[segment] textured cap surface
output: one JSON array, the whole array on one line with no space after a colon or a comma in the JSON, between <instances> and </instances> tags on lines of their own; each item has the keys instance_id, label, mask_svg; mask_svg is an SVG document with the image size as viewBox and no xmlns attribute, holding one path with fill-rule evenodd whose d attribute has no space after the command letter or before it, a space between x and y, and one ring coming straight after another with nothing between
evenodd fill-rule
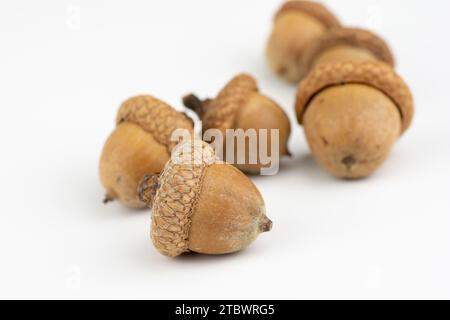
<instances>
[{"instance_id":1,"label":"textured cap surface","mask_svg":"<svg viewBox=\"0 0 450 320\"><path fill-rule=\"evenodd\" d=\"M156 141L166 146L170 152L178 142L176 141L171 141L171 134L177 129L186 129L193 133L193 121L183 113L178 112L166 103L158 99L151 96L138 96L129 99L123 103L118 112L116 121L117 125L121 124L123 122L129 122L137 124L154 137Z\"/></svg>"},{"instance_id":2,"label":"textured cap surface","mask_svg":"<svg viewBox=\"0 0 450 320\"><path fill-rule=\"evenodd\" d=\"M302 123L304 113L310 101L321 91L329 87L354 83L355 84L364 84L375 88L381 91L393 100L399 109L402 117L402 132L408 129L412 121L414 113L413 97L408 87L405 83L395 72L391 67L383 63L371 63L360 64L344 63L324 64L317 67L302 81L297 92L296 109L298 121Z\"/></svg>"},{"instance_id":3,"label":"textured cap surface","mask_svg":"<svg viewBox=\"0 0 450 320\"><path fill-rule=\"evenodd\" d=\"M207 144L196 139L194 143L191 142L178 145L174 150L172 154L172 158L167 164L159 179L159 187L156 194L152 210L152 219L151 238L156 248L163 254L167 256L174 257L183 253L189 251L189 234L192 214L195 210L197 201L200 193L203 178L206 168L211 165L218 162L212 148Z\"/></svg>"},{"instance_id":4,"label":"textured cap surface","mask_svg":"<svg viewBox=\"0 0 450 320\"><path fill-rule=\"evenodd\" d=\"M339 21L334 14L329 11L326 7L321 4L316 2L306 1L289 1L284 4L276 14L275 19L284 13L290 11L299 11L312 17L318 20L327 28L337 27L341 25Z\"/></svg>"},{"instance_id":5,"label":"textured cap surface","mask_svg":"<svg viewBox=\"0 0 450 320\"><path fill-rule=\"evenodd\" d=\"M205 105L204 117L202 117L204 130L207 130L212 128L221 130L231 128L234 123L237 111L244 105L246 100L251 93L258 92L257 84L254 78L249 75L241 74L231 80L219 94L216 99L212 100Z\"/></svg>"},{"instance_id":6,"label":"textured cap surface","mask_svg":"<svg viewBox=\"0 0 450 320\"><path fill-rule=\"evenodd\" d=\"M306 50L301 62L305 70L309 70L313 67L315 59L326 50L339 45L350 45L368 50L377 58L381 61L393 66L395 63L393 55L389 47L383 39L370 31L356 28L334 28L318 39Z\"/></svg>"}]
</instances>

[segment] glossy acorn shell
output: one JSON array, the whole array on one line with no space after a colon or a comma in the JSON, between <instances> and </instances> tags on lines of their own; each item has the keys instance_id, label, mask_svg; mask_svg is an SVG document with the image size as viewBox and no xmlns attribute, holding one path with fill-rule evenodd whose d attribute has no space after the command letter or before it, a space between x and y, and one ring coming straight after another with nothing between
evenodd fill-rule
<instances>
[{"instance_id":1,"label":"glossy acorn shell","mask_svg":"<svg viewBox=\"0 0 450 320\"><path fill-rule=\"evenodd\" d=\"M300 62L308 47L317 39L327 33L329 29L340 26L338 19L325 7L318 3L307 1L287 1L276 14L273 29L268 41L266 51L267 60L270 67L274 72L289 82L299 82L306 75L307 71Z\"/></svg>"},{"instance_id":2,"label":"glossy acorn shell","mask_svg":"<svg viewBox=\"0 0 450 320\"><path fill-rule=\"evenodd\" d=\"M123 103L117 114L116 127L105 143L101 156L99 168L101 182L106 190L106 201L117 200L131 208L143 208L147 205L141 201L137 193L139 182L143 175L150 173L158 173L162 171L166 163L170 158L170 153L177 141L171 141L171 133L177 129L184 129L188 132L193 132L193 123L185 114L178 112L170 106L158 99L151 96L138 96L129 99Z\"/></svg>"},{"instance_id":3,"label":"glossy acorn shell","mask_svg":"<svg viewBox=\"0 0 450 320\"><path fill-rule=\"evenodd\" d=\"M361 64L343 63L320 65L309 74L299 87L297 95L296 109L299 122L303 124L308 143L315 158L324 168L336 177L352 179L366 177L372 174L387 158L395 142L409 127L413 118L414 110L412 95L404 81L386 63L365 63Z\"/></svg>"},{"instance_id":4,"label":"glossy acorn shell","mask_svg":"<svg viewBox=\"0 0 450 320\"><path fill-rule=\"evenodd\" d=\"M269 231L273 223L266 217L264 202L261 195L251 180L236 168L218 160L210 146L203 142L196 143L180 145L174 152L172 160L167 163L165 169L158 177L146 176L141 183L140 190L141 199L147 202L152 209L152 218L151 237L154 245L161 254L171 257L175 257L190 251L198 253L216 255L237 252L249 246L257 237L260 233ZM187 146L188 152L197 153L193 158L198 159L194 163L188 159L180 161L177 155Z\"/></svg>"}]
</instances>

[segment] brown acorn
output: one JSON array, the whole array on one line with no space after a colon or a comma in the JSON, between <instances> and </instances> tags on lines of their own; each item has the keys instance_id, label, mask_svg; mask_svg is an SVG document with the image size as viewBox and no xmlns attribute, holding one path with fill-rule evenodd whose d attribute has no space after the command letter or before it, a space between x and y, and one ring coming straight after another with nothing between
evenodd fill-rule
<instances>
[{"instance_id":1,"label":"brown acorn","mask_svg":"<svg viewBox=\"0 0 450 320\"><path fill-rule=\"evenodd\" d=\"M245 131L252 129L257 130L257 148L250 148L247 142L244 151L246 163L239 163L237 160L237 144L235 144L234 156L235 162L224 158L244 172L255 174L260 173L261 169L271 165L263 162L259 156L261 145L260 134L265 137L268 143L267 149L269 154L272 154L272 149L271 130L275 129L279 130L278 152L280 156L290 155L287 144L290 136L291 128L288 116L280 106L271 99L261 94L258 89L257 84L255 79L249 75L245 74L240 74L231 80L214 100L209 99L202 101L194 95L189 95L183 98L183 102L186 107L195 111L203 122L203 133L210 129L219 129L223 136L223 143L224 155L226 155L227 145L226 129L241 129ZM267 136L265 133L259 129L267 129ZM252 164L251 159L255 159Z\"/></svg>"},{"instance_id":2,"label":"brown acorn","mask_svg":"<svg viewBox=\"0 0 450 320\"><path fill-rule=\"evenodd\" d=\"M336 17L325 7L319 3L308 1L287 1L281 8L276 15L273 30L268 42L266 53L268 62L273 71L288 81L293 82L299 82L306 75L306 71L302 67L301 60L307 48L318 38L327 33L329 29L339 27L340 23Z\"/></svg>"},{"instance_id":3,"label":"brown acorn","mask_svg":"<svg viewBox=\"0 0 450 320\"><path fill-rule=\"evenodd\" d=\"M387 158L395 142L409 127L413 118L414 108L412 95L408 87L400 77L386 63L378 63L369 62L360 64L346 63L322 64L317 66L299 86L296 104L296 110L299 123L303 124L308 142L314 156L321 165L336 177L353 179L366 177L373 173Z\"/></svg>"},{"instance_id":4,"label":"brown acorn","mask_svg":"<svg viewBox=\"0 0 450 320\"><path fill-rule=\"evenodd\" d=\"M306 50L301 60L302 70L308 72L318 65L329 63L340 63L351 62L355 63L374 62L383 62L393 67L395 66L394 57L387 43L379 36L367 30L356 28L339 28L332 29L311 43L311 46Z\"/></svg>"},{"instance_id":5,"label":"brown acorn","mask_svg":"<svg viewBox=\"0 0 450 320\"><path fill-rule=\"evenodd\" d=\"M234 167L217 160L213 150L209 145L201 141L182 143L174 149L171 160L166 164L163 172L159 175L147 175L142 180L139 193L142 200L152 208L152 215L151 238L158 251L166 256L175 257L189 251L205 254L226 254L240 251L252 243L260 233L270 231L273 223L266 217L264 202L259 192L251 180Z\"/></svg>"},{"instance_id":6,"label":"brown acorn","mask_svg":"<svg viewBox=\"0 0 450 320\"><path fill-rule=\"evenodd\" d=\"M151 96L137 96L125 101L119 109L116 122L117 126L106 142L102 152L99 169L101 181L106 190L105 203L117 199L125 205L132 208L143 208L147 205L139 199L137 192L139 182L143 175L150 173L160 173L170 158L170 153L178 141L171 141L171 136L175 129L185 129L193 133L193 121L183 113L178 112L167 104Z\"/></svg>"}]
</instances>

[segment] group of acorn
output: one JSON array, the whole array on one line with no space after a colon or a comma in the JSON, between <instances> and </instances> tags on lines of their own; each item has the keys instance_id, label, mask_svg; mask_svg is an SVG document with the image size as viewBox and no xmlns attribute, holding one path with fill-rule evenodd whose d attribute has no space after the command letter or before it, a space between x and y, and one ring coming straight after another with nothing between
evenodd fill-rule
<instances>
[{"instance_id":1,"label":"group of acorn","mask_svg":"<svg viewBox=\"0 0 450 320\"><path fill-rule=\"evenodd\" d=\"M240 251L252 243L260 233L270 231L273 223L266 216L264 200L252 181L243 173L254 174L264 167L259 161L255 164L227 164L216 155L211 145L197 137L192 119L153 96L137 96L124 102L118 112L115 129L105 144L100 162L100 178L106 190L105 202L117 200L129 207L140 209L148 207L152 210L151 238L158 251L167 256L174 257L187 252L207 254L225 254ZM290 82L299 83L295 106L298 122L303 125L309 147L317 162L334 176L345 179L358 179L368 177L386 160L396 140L410 127L414 111L412 94L405 83L394 71L394 59L390 49L383 39L368 30L343 27L337 18L321 4L308 1L286 1L275 15L273 31L267 44L267 57L270 67L280 76ZM290 155L287 146L291 130L288 116L276 102L260 93L255 78L246 74L240 74L231 80L219 93L216 98L202 100L192 94L184 97L183 102L186 107L196 112L203 125L203 130L218 129L224 133L228 129L279 129L279 155ZM192 135L190 142L179 143L170 139L175 129L184 129ZM186 150L200 161L193 161L177 156ZM248 160L252 151L246 146L245 155Z\"/></svg>"}]
</instances>

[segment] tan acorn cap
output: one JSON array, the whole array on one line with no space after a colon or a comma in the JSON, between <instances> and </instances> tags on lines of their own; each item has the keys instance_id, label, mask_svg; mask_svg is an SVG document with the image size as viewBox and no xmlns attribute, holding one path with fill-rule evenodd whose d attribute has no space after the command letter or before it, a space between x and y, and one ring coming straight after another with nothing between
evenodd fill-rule
<instances>
[{"instance_id":1,"label":"tan acorn cap","mask_svg":"<svg viewBox=\"0 0 450 320\"><path fill-rule=\"evenodd\" d=\"M137 96L129 99L122 104L118 112L116 120L117 125L118 125L124 122L130 122L138 125L143 129L148 132L154 137L156 141L166 146L170 152L175 146L177 142L170 139L173 132L177 129L185 129L193 133L193 122L188 116L183 113L177 111L166 103L152 96Z\"/></svg>"},{"instance_id":2,"label":"tan acorn cap","mask_svg":"<svg viewBox=\"0 0 450 320\"><path fill-rule=\"evenodd\" d=\"M203 178L207 167L216 163L220 163L217 159L213 149L207 144L199 140L193 142L189 142L178 145L173 151L171 160L166 165L164 170L159 177L156 183L154 176L146 176L141 183L139 192L142 200L148 203L153 201L152 208L152 219L151 238L156 248L164 255L172 257L178 256L185 252L189 251L189 237L192 213L194 213L201 190ZM156 188L156 195L150 194L155 192Z\"/></svg>"},{"instance_id":3,"label":"tan acorn cap","mask_svg":"<svg viewBox=\"0 0 450 320\"><path fill-rule=\"evenodd\" d=\"M286 12L296 10L308 15L318 20L327 28L337 27L341 25L339 21L334 14L329 11L325 6L321 4L316 2L306 1L288 1L282 6L276 14L275 19Z\"/></svg>"},{"instance_id":4,"label":"tan acorn cap","mask_svg":"<svg viewBox=\"0 0 450 320\"><path fill-rule=\"evenodd\" d=\"M218 129L223 129L232 128L234 123L237 112L245 103L250 94L253 93L258 92L257 82L253 77L247 74L240 74L232 79L222 90L219 94L216 99L208 101L205 110L206 110L203 117L202 116L203 124L205 130L213 128Z\"/></svg>"},{"instance_id":5,"label":"tan acorn cap","mask_svg":"<svg viewBox=\"0 0 450 320\"><path fill-rule=\"evenodd\" d=\"M402 117L402 133L408 129L413 119L414 111L413 97L408 87L389 65L382 63L369 62L360 64L346 63L333 63L320 65L311 72L302 82L297 93L296 106L297 117L300 124L303 122L303 116L309 103L320 91L333 86L338 86L348 84L364 84L375 88L381 91L393 100L400 112Z\"/></svg>"},{"instance_id":6,"label":"tan acorn cap","mask_svg":"<svg viewBox=\"0 0 450 320\"><path fill-rule=\"evenodd\" d=\"M357 28L334 28L316 40L305 52L301 62L305 70L310 70L313 66L315 59L323 52L333 47L340 45L350 45L368 50L380 60L394 67L395 63L393 55L387 43L379 36L369 31Z\"/></svg>"}]
</instances>

